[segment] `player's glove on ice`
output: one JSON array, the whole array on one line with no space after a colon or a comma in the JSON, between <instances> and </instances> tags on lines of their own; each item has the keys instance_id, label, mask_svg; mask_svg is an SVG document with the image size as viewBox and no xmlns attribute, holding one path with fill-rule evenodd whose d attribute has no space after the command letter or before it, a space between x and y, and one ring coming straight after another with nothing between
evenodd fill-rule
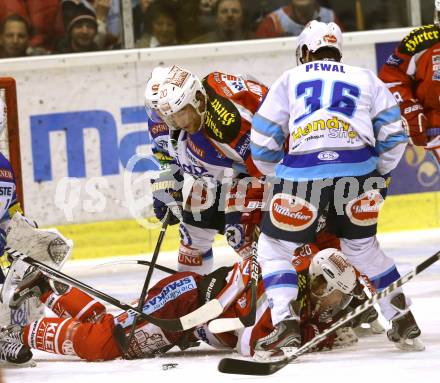
<instances>
[{"instance_id":1,"label":"player's glove on ice","mask_svg":"<svg viewBox=\"0 0 440 383\"><path fill-rule=\"evenodd\" d=\"M182 191L184 177L177 165L172 164L170 167L162 171L157 179L152 182L153 206L156 218L162 221L166 215L169 208L170 210L171 216L168 223L170 225L178 224L182 218L182 204L183 200Z\"/></svg>"}]
</instances>

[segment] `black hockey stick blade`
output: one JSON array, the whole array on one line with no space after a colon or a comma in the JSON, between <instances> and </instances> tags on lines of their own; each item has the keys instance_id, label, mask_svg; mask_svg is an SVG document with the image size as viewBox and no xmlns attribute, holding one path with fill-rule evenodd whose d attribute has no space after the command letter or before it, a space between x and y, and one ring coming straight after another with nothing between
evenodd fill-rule
<instances>
[{"instance_id":1,"label":"black hockey stick blade","mask_svg":"<svg viewBox=\"0 0 440 383\"><path fill-rule=\"evenodd\" d=\"M263 376L270 375L276 372L295 359L297 358L295 357L287 359L286 358L279 361L269 362L265 363L248 360L237 359L229 358L224 358L219 362L218 369L221 373L232 374L246 375Z\"/></svg>"}]
</instances>

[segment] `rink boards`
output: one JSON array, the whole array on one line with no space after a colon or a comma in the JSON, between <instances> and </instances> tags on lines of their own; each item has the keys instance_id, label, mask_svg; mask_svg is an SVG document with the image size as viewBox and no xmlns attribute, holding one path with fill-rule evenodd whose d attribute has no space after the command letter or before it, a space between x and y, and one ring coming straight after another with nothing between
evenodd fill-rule
<instances>
[{"instance_id":1,"label":"rink boards","mask_svg":"<svg viewBox=\"0 0 440 383\"><path fill-rule=\"evenodd\" d=\"M63 232L75 240L75 257L83 257L150 252L158 232L143 218L151 215L151 197L148 178L156 168L146 133L143 93L147 76L156 65L169 65L177 63L202 76L214 70L230 73L249 73L269 85L285 70L295 65L295 37L264 40L151 49L90 53L92 54L34 57L24 60L0 60L0 73L13 77L17 80L24 193L26 213L42 226L60 226ZM393 176L390 193L382 213L380 230L386 231L440 227L440 183L439 174L432 160L421 150L409 150ZM344 34L344 62L365 67L376 71L395 43L408 33L408 29L391 30ZM166 247L177 247L177 232L174 227L167 235Z\"/></svg>"}]
</instances>

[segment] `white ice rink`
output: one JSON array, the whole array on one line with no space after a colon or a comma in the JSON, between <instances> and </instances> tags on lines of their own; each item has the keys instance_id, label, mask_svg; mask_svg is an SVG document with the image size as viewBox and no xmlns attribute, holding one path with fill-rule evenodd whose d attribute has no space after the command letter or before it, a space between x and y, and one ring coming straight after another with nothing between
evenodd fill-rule
<instances>
[{"instance_id":1,"label":"white ice rink","mask_svg":"<svg viewBox=\"0 0 440 383\"><path fill-rule=\"evenodd\" d=\"M225 375L217 372L217 365L220 359L232 355L225 351L218 351L206 346L184 352L174 350L159 358L131 361L119 360L89 364L74 357L67 357L35 351L34 356L37 366L33 368L3 370L3 377L6 382L19 383L117 382L122 383L208 382L255 381L275 382L340 383L380 382L389 383L427 383L440 381L440 261L403 287L413 301L413 312L422 331L422 339L426 346L426 352L406 353L394 348L383 334L360 339L358 343L349 348L305 355L272 376L264 377ZM123 264L98 267L93 266L110 261L101 259L92 261L70 261L66 265L63 271L126 302L139 296L147 270L141 266ZM440 249L440 229L428 231L381 235L380 240L384 251L396 260L399 270L403 274L420 262ZM230 263L232 253L226 248L215 248L216 265ZM159 256L158 263L175 268L175 256L165 252ZM163 370L162 365L168 363L178 363L174 369ZM159 278L164 274L155 271L154 280ZM116 309L108 307L112 313ZM135 259L149 258L140 256Z\"/></svg>"}]
</instances>

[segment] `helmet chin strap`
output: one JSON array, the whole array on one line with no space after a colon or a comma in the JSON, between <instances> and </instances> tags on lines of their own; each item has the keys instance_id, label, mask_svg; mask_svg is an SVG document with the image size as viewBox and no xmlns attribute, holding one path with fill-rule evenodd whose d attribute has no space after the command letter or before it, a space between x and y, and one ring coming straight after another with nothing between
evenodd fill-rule
<instances>
[{"instance_id":1,"label":"helmet chin strap","mask_svg":"<svg viewBox=\"0 0 440 383\"><path fill-rule=\"evenodd\" d=\"M200 131L204 124L204 117L206 113L207 109L207 96L202 94L203 98L204 96L205 104L204 109L201 113L199 110L201 102L201 100L198 101L197 106L195 109L197 113L200 117L201 118L200 123L200 125L197 131Z\"/></svg>"}]
</instances>

